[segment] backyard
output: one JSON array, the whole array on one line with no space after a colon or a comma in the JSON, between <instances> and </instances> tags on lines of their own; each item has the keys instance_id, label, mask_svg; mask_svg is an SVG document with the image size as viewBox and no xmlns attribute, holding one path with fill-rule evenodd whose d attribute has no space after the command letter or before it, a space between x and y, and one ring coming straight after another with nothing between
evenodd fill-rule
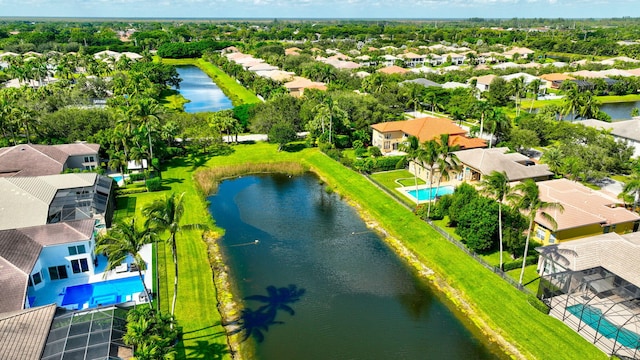
<instances>
[{"instance_id":1,"label":"backyard","mask_svg":"<svg viewBox=\"0 0 640 360\"><path fill-rule=\"evenodd\" d=\"M446 295L478 336L495 340L500 337L507 341L500 344L517 358L555 358L559 354L572 354L573 358L605 359L605 355L574 332L554 319L537 311L528 303L526 295L517 290L444 239L433 229L383 192L361 175L342 166L315 149L303 149L297 152L277 151L277 145L258 143L251 145L236 145L230 155L213 157L209 159L179 159L169 163L163 174L163 182L171 191L186 192L186 199L189 206L183 220L185 224L204 223L212 224L204 199L197 191L192 176L198 167L210 167L248 163L283 162L300 162L316 173L333 189L357 207L365 219L374 222L416 254L422 263L436 272L431 282ZM185 335L179 349L179 358L224 358L227 353L224 333L216 307L216 299L205 246L198 231L188 231L178 234L178 249L180 269L179 295L176 315ZM159 246L161 309L168 310L172 289L170 284L173 277L170 250L165 246ZM165 192L129 195L127 201L120 200L119 216L133 213L131 199L135 199L135 213L138 218L143 205L165 194Z\"/></svg>"}]
</instances>

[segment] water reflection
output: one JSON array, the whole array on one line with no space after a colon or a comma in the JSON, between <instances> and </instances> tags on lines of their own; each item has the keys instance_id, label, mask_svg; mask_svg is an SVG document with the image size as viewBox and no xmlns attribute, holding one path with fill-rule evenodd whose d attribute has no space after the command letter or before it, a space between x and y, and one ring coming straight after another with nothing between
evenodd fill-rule
<instances>
[{"instance_id":1,"label":"water reflection","mask_svg":"<svg viewBox=\"0 0 640 360\"><path fill-rule=\"evenodd\" d=\"M243 335L256 340L256 357L261 360L278 359L452 359L492 359L497 357L471 334L460 322L392 252L373 230L368 228L355 211L335 194L327 193L317 177L307 175L299 177L249 176L221 183L217 194L209 198L211 212L218 225L226 230L220 246L227 257L231 275L247 309L242 313ZM274 284L297 284L284 288ZM250 244L258 238L258 245Z\"/></svg>"}]
</instances>

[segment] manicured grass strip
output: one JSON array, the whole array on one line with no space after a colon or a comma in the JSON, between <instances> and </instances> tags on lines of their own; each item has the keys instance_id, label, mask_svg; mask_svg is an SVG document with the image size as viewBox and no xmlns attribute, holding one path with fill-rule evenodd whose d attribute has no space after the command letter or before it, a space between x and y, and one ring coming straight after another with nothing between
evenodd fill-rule
<instances>
[{"instance_id":1,"label":"manicured grass strip","mask_svg":"<svg viewBox=\"0 0 640 360\"><path fill-rule=\"evenodd\" d=\"M632 94L628 95L624 95L618 96L614 95L602 96L595 96L596 100L603 104L608 103L631 102L640 101L640 94ZM554 105L561 106L564 104L564 100L562 99L542 100L535 100L533 105L533 109L538 109L550 105ZM531 102L534 99L522 99L520 105L521 107L521 111L525 111L528 112L531 106Z\"/></svg>"},{"instance_id":2,"label":"manicured grass strip","mask_svg":"<svg viewBox=\"0 0 640 360\"><path fill-rule=\"evenodd\" d=\"M305 149L297 153L277 152L275 145L260 143L253 145L236 145L234 153L228 156L211 158L207 163L208 167L246 162L264 162L301 161L309 166L339 192L355 203L393 236L399 239L443 279L459 293L450 295L455 297L451 300L459 304L462 300L470 302L477 315L472 315L471 320L476 316L516 346L527 358L548 359L558 358L593 359L607 359L605 355L562 323L536 310L528 303L525 295L512 287L447 241L431 228L360 175L340 165L315 149Z\"/></svg>"},{"instance_id":3,"label":"manicured grass strip","mask_svg":"<svg viewBox=\"0 0 640 360\"><path fill-rule=\"evenodd\" d=\"M255 94L238 83L236 80L214 65L201 58L195 59L163 59L159 60L166 64L179 66L182 65L191 65L196 66L208 75L232 101L233 105L236 106L244 104L257 103L262 102Z\"/></svg>"}]
</instances>

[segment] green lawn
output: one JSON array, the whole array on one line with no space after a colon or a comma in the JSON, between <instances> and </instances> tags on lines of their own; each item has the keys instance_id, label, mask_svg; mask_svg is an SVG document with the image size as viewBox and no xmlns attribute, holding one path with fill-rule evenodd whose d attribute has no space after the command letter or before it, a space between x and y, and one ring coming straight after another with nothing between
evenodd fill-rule
<instances>
[{"instance_id":1,"label":"green lawn","mask_svg":"<svg viewBox=\"0 0 640 360\"><path fill-rule=\"evenodd\" d=\"M236 82L236 80L211 63L201 58L195 59L164 59L160 59L163 63L177 66L182 65L191 65L196 66L206 73L231 100L234 106L252 103L259 103L260 99L252 92Z\"/></svg>"},{"instance_id":2,"label":"green lawn","mask_svg":"<svg viewBox=\"0 0 640 360\"><path fill-rule=\"evenodd\" d=\"M196 358L207 359L229 358L224 330L220 324L221 319L216 307L217 301L205 243L201 240L201 231L191 230L177 234L177 243L180 274L179 278L178 299L176 307L176 318L184 333L183 340L178 346L178 359ZM204 200L196 190L192 180L193 164L183 160L177 160L168 164L168 169L162 173L164 185L171 189L162 192L134 194L119 198L116 218L123 218L135 214L138 224L142 223L141 209L147 204L173 191L178 193L185 192L185 204L188 204L183 219L183 224L206 224L213 227L213 222L210 217ZM158 247L158 271L160 278L159 300L162 311L170 311L171 301L173 294L173 283L174 271L170 247L162 241Z\"/></svg>"},{"instance_id":3,"label":"green lawn","mask_svg":"<svg viewBox=\"0 0 640 360\"><path fill-rule=\"evenodd\" d=\"M640 101L640 94L633 94L629 95L616 96L614 95L604 96L597 96L595 97L601 104L608 103L627 102L631 102ZM564 100L562 99L555 99L551 100L535 100L533 106L534 109L536 109L550 105L554 105L563 106ZM532 99L521 99L521 111L528 111L530 108Z\"/></svg>"},{"instance_id":4,"label":"green lawn","mask_svg":"<svg viewBox=\"0 0 640 360\"><path fill-rule=\"evenodd\" d=\"M371 177L385 187L393 192L406 204L411 207L415 207L416 204L399 191L395 189L402 186L415 186L415 178L413 174L406 170L394 170L392 171L380 172L371 174ZM419 178L417 180L418 185L424 185L426 182Z\"/></svg>"}]
</instances>

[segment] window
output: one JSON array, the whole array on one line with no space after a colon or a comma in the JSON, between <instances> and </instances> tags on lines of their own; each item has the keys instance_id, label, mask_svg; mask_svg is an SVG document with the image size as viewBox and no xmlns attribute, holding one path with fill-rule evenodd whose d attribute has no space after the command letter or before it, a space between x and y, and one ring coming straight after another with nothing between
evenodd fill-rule
<instances>
[{"instance_id":1,"label":"window","mask_svg":"<svg viewBox=\"0 0 640 360\"><path fill-rule=\"evenodd\" d=\"M42 278L40 272L38 272L32 275L32 280L34 285L37 285L42 282Z\"/></svg>"},{"instance_id":2,"label":"window","mask_svg":"<svg viewBox=\"0 0 640 360\"><path fill-rule=\"evenodd\" d=\"M69 253L69 255L73 255L82 254L86 253L85 246L83 245L79 245L75 246L72 246L68 247Z\"/></svg>"},{"instance_id":3,"label":"window","mask_svg":"<svg viewBox=\"0 0 640 360\"><path fill-rule=\"evenodd\" d=\"M95 162L95 160L94 156L85 156L84 158L84 162Z\"/></svg>"},{"instance_id":4,"label":"window","mask_svg":"<svg viewBox=\"0 0 640 360\"><path fill-rule=\"evenodd\" d=\"M549 241L550 244L554 244L556 242L556 238L554 234L550 234Z\"/></svg>"},{"instance_id":5,"label":"window","mask_svg":"<svg viewBox=\"0 0 640 360\"><path fill-rule=\"evenodd\" d=\"M536 237L541 240L544 240L546 235L546 231L543 229L538 228L536 231Z\"/></svg>"},{"instance_id":6,"label":"window","mask_svg":"<svg viewBox=\"0 0 640 360\"><path fill-rule=\"evenodd\" d=\"M56 280L69 278L68 277L67 271L65 265L59 265L61 266L57 266L49 267L48 269L51 280Z\"/></svg>"},{"instance_id":7,"label":"window","mask_svg":"<svg viewBox=\"0 0 640 360\"><path fill-rule=\"evenodd\" d=\"M391 139L392 137L392 135L390 134L385 134L385 139Z\"/></svg>"},{"instance_id":8,"label":"window","mask_svg":"<svg viewBox=\"0 0 640 360\"><path fill-rule=\"evenodd\" d=\"M86 272L89 270L88 265L87 259L85 258L81 258L83 259L76 259L71 261L72 269L73 273L76 274L82 272Z\"/></svg>"}]
</instances>

